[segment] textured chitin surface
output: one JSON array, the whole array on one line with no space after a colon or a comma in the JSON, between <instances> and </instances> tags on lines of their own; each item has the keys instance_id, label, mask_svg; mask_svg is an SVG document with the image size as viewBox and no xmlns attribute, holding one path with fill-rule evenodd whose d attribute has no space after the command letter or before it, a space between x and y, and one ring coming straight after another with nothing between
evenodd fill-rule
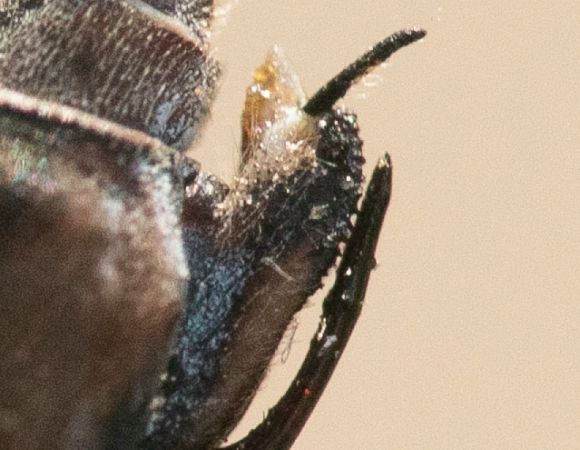
<instances>
[{"instance_id":1,"label":"textured chitin surface","mask_svg":"<svg viewBox=\"0 0 580 450\"><path fill-rule=\"evenodd\" d=\"M0 77L2 86L36 97L75 107L98 116L145 132L172 146L184 148L191 144L208 111L218 71L217 66L209 56L205 34L206 27L187 27L178 19L183 16L194 22L195 17L190 9L173 6L175 18L163 14L143 2L107 0L55 0L34 12L34 19L15 29L0 50Z\"/></svg>"},{"instance_id":2,"label":"textured chitin surface","mask_svg":"<svg viewBox=\"0 0 580 450\"><path fill-rule=\"evenodd\" d=\"M184 237L192 275L188 290L186 320L179 332L177 345L171 358L162 394L157 398L148 443L154 448L210 448L223 439L243 414L260 383L277 346L293 316L311 294L321 286L321 280L337 255L339 242L347 238L360 189L362 158L355 116L333 111L314 118L303 112L305 96L296 77L279 50L274 50L255 74L253 83L248 90L242 124L243 134L242 163L237 177L230 188L194 168L186 189ZM200 217L192 213L192 208L206 212Z\"/></svg>"},{"instance_id":3,"label":"textured chitin surface","mask_svg":"<svg viewBox=\"0 0 580 450\"><path fill-rule=\"evenodd\" d=\"M0 0L0 42L7 33L22 21L29 17L40 7L44 4L44 0Z\"/></svg>"}]
</instances>

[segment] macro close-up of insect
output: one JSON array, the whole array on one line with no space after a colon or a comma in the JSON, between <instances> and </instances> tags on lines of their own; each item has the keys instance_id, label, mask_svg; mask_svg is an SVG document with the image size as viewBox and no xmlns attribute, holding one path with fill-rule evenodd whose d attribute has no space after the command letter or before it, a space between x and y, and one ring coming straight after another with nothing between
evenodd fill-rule
<instances>
[{"instance_id":1,"label":"macro close-up of insect","mask_svg":"<svg viewBox=\"0 0 580 450\"><path fill-rule=\"evenodd\" d=\"M396 51L426 36L422 29L404 29L382 40L308 98L280 49L275 48L256 71L247 92L241 123L242 140L236 176L228 183L203 170L193 151L216 96L221 70L211 50L213 0L0 0L0 448L12 449L240 449L287 449L292 446L325 388L357 322L375 261L374 254L391 191L391 163L387 154L378 161L363 197L363 153L356 115L335 106L353 84ZM254 430L236 444L225 441L247 410L289 325L337 262L336 280L323 301L321 319L300 370L286 392Z\"/></svg>"}]
</instances>

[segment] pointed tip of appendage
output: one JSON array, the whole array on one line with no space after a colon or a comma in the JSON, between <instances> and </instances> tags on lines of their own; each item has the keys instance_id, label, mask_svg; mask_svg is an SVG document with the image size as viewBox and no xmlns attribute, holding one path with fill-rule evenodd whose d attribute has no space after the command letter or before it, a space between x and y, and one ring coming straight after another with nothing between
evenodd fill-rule
<instances>
[{"instance_id":1,"label":"pointed tip of appendage","mask_svg":"<svg viewBox=\"0 0 580 450\"><path fill-rule=\"evenodd\" d=\"M421 39L426 35L426 31L420 28L409 28L397 32L389 36L378 43L370 50L347 67L332 79L313 96L309 100L304 107L304 111L311 116L316 116L328 111L332 108L335 103L347 93L350 88L359 78L367 73L374 68L382 63L398 50L408 45Z\"/></svg>"}]
</instances>

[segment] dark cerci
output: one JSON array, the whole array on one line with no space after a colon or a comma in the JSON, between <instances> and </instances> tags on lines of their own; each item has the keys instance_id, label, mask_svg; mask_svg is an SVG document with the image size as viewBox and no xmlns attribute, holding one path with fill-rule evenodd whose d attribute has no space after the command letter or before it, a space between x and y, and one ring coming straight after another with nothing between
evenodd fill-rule
<instances>
[{"instance_id":1,"label":"dark cerci","mask_svg":"<svg viewBox=\"0 0 580 450\"><path fill-rule=\"evenodd\" d=\"M214 449L220 447L248 407L293 316L316 290L343 248L335 282L324 301L321 322L302 367L285 394L253 432L227 449L290 449L327 384L357 320L374 260L374 252L390 195L391 165L387 155L378 162L359 209L364 163L356 116L333 107L353 83L398 49L425 36L420 29L403 30L383 40L308 99L280 50L270 52L248 89L242 120L241 161L234 181L226 185L183 154L197 139L214 98L220 68L210 55L208 39L213 13L212 0L0 0L0 446L5 449Z\"/></svg>"}]
</instances>

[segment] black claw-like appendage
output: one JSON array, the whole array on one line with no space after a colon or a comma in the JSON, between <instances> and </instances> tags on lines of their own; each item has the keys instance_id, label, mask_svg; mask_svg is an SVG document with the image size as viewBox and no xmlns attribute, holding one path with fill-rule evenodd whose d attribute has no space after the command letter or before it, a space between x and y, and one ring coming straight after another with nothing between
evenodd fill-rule
<instances>
[{"instance_id":1,"label":"black claw-like appendage","mask_svg":"<svg viewBox=\"0 0 580 450\"><path fill-rule=\"evenodd\" d=\"M339 254L339 243L347 242L335 283L324 305L323 322L302 371L287 393L261 427L235 448L286 449L294 442L326 385L338 360L334 355L342 351L358 318L370 273L374 266L374 250L390 192L390 165L387 156L379 163L360 213L356 207L361 192L363 156L356 116L331 107L358 77L385 59L397 49L423 36L423 30L398 32L382 42L336 77L307 103L298 80L279 49L275 49L256 71L253 83L248 90L242 121L242 156L239 174L220 204L212 205L202 191L216 190L213 182L186 201L184 215L198 220L184 220L184 236L192 276L187 297L187 311L174 353L175 364L169 368L163 391L162 407L155 411L148 438L154 448L183 447L202 450L218 445L242 416L264 376L276 348L293 316L316 290ZM199 221L200 213L211 210L207 221ZM354 230L350 218L356 215L357 219Z\"/></svg>"},{"instance_id":2,"label":"black claw-like appendage","mask_svg":"<svg viewBox=\"0 0 580 450\"><path fill-rule=\"evenodd\" d=\"M353 233L347 244L337 272L337 281L323 302L323 312L317 333L313 337L305 360L294 381L280 401L270 410L265 420L244 439L225 448L227 450L267 450L271 449L284 450L289 449L296 439L324 391L353 330L361 311L368 284L370 273L374 267L374 255L391 192L391 178L392 168L388 153L378 162L371 179Z\"/></svg>"},{"instance_id":3,"label":"black claw-like appendage","mask_svg":"<svg viewBox=\"0 0 580 450\"><path fill-rule=\"evenodd\" d=\"M326 111L330 110L337 100L343 97L353 84L362 76L370 70L383 62L399 49L408 45L422 38L426 35L426 31L421 29L405 29L391 35L377 44L369 51L346 68L330 81L313 96L310 99L304 108L305 112L313 116L317 116Z\"/></svg>"}]
</instances>

